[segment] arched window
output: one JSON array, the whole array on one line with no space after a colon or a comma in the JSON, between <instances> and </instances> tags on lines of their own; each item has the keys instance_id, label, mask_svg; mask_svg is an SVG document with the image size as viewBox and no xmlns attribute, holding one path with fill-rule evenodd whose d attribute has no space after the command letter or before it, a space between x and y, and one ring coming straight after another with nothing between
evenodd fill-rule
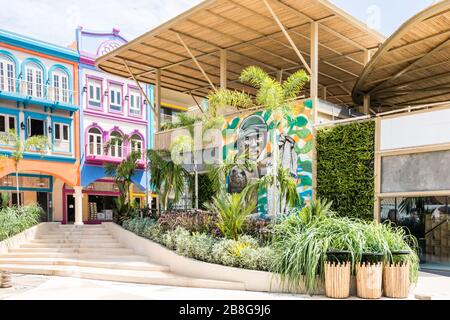
<instances>
[{"instance_id":1,"label":"arched window","mask_svg":"<svg viewBox=\"0 0 450 320\"><path fill-rule=\"evenodd\" d=\"M16 87L15 83L16 81L15 76L16 72L15 68L16 68L14 61L6 55L0 54L0 91L16 92Z\"/></svg>"},{"instance_id":2,"label":"arched window","mask_svg":"<svg viewBox=\"0 0 450 320\"><path fill-rule=\"evenodd\" d=\"M102 155L103 142L102 141L102 133L99 129L94 127L95 128L90 128L88 132L88 139L89 143L88 148L88 154L91 155L95 155L99 156Z\"/></svg>"},{"instance_id":3,"label":"arched window","mask_svg":"<svg viewBox=\"0 0 450 320\"><path fill-rule=\"evenodd\" d=\"M138 152L142 154L143 146L143 142L141 136L137 134L133 134L135 135L131 136L130 141L131 152Z\"/></svg>"},{"instance_id":4,"label":"arched window","mask_svg":"<svg viewBox=\"0 0 450 320\"><path fill-rule=\"evenodd\" d=\"M34 96L42 99L44 90L43 89L43 81L44 83L43 76L44 72L39 64L32 62L34 63L28 63L25 67L26 94L29 96Z\"/></svg>"},{"instance_id":5,"label":"arched window","mask_svg":"<svg viewBox=\"0 0 450 320\"><path fill-rule=\"evenodd\" d=\"M59 66L53 66L50 71L50 78L52 85L52 89L53 93L52 97L54 101L66 103L70 103L70 89L71 91L69 80L69 75L66 70Z\"/></svg>"},{"instance_id":6,"label":"arched window","mask_svg":"<svg viewBox=\"0 0 450 320\"><path fill-rule=\"evenodd\" d=\"M115 131L111 133L110 138L109 144L110 146L110 156L113 157L118 158L122 158L123 154L122 149L123 139L122 135L119 132Z\"/></svg>"}]
</instances>

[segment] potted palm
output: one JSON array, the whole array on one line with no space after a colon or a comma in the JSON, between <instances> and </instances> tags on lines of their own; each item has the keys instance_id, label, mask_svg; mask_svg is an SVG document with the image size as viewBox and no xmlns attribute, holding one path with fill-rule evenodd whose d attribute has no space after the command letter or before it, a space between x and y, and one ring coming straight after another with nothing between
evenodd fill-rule
<instances>
[{"instance_id":1,"label":"potted palm","mask_svg":"<svg viewBox=\"0 0 450 320\"><path fill-rule=\"evenodd\" d=\"M327 297L339 299L348 298L350 294L351 263L351 252L346 250L328 250L326 254L326 259L324 268L325 284L325 292Z\"/></svg>"}]
</instances>

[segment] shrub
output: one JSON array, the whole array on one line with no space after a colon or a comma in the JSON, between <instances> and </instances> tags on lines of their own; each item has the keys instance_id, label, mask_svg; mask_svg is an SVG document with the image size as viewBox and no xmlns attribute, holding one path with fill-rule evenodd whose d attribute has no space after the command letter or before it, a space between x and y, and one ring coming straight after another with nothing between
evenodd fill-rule
<instances>
[{"instance_id":1,"label":"shrub","mask_svg":"<svg viewBox=\"0 0 450 320\"><path fill-rule=\"evenodd\" d=\"M261 245L265 245L271 242L273 231L273 223L267 220L262 219L248 218L242 229L242 234L248 235L258 240Z\"/></svg>"},{"instance_id":2,"label":"shrub","mask_svg":"<svg viewBox=\"0 0 450 320\"><path fill-rule=\"evenodd\" d=\"M174 230L178 226L183 228L193 233L195 232L213 234L211 235L216 235L218 232L216 225L217 221L217 215L209 212L203 211L195 211L191 212L173 212L162 214L158 220L158 222L164 230Z\"/></svg>"},{"instance_id":3,"label":"shrub","mask_svg":"<svg viewBox=\"0 0 450 320\"><path fill-rule=\"evenodd\" d=\"M39 223L43 211L38 204L32 204L27 206L11 207L7 207L0 210L0 241L15 235Z\"/></svg>"},{"instance_id":4,"label":"shrub","mask_svg":"<svg viewBox=\"0 0 450 320\"><path fill-rule=\"evenodd\" d=\"M207 262L212 262L212 255L211 257L213 247L216 241L212 236L206 234L194 233L190 239L191 249L190 256L196 259Z\"/></svg>"},{"instance_id":5,"label":"shrub","mask_svg":"<svg viewBox=\"0 0 450 320\"><path fill-rule=\"evenodd\" d=\"M248 217L256 208L256 199L247 200L244 193L238 193L230 194L222 192L218 196L214 197L211 203L206 204L206 206L209 210L218 214L218 219L217 226L226 238L237 240Z\"/></svg>"}]
</instances>

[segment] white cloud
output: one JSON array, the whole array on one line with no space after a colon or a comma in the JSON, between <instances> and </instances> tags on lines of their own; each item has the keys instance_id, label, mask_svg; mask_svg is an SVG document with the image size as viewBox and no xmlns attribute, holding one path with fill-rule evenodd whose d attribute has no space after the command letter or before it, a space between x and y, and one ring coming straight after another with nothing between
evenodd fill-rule
<instances>
[{"instance_id":1,"label":"white cloud","mask_svg":"<svg viewBox=\"0 0 450 320\"><path fill-rule=\"evenodd\" d=\"M113 27L119 28L123 36L130 40L144 33L195 5L201 2L201 0L73 0L16 0L12 1L2 0L0 15L0 25L3 29L57 44L67 46L75 40L75 28L80 25L89 30L111 31Z\"/></svg>"}]
</instances>

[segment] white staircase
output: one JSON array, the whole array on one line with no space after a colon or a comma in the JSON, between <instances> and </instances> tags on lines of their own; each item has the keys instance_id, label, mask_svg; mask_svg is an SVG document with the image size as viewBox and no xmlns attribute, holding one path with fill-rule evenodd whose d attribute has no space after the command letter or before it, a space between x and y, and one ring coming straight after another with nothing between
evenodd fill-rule
<instances>
[{"instance_id":1,"label":"white staircase","mask_svg":"<svg viewBox=\"0 0 450 320\"><path fill-rule=\"evenodd\" d=\"M17 248L11 248L8 253L0 254L0 269L14 273L75 277L89 279L161 285L169 285L190 287L213 288L240 290L245 290L244 283L185 277L172 273L167 266L159 265L151 262L149 257L135 254L133 250L122 246L108 231L103 225L85 225L81 226L67 225L54 225L45 233L27 243L23 243Z\"/></svg>"}]
</instances>

